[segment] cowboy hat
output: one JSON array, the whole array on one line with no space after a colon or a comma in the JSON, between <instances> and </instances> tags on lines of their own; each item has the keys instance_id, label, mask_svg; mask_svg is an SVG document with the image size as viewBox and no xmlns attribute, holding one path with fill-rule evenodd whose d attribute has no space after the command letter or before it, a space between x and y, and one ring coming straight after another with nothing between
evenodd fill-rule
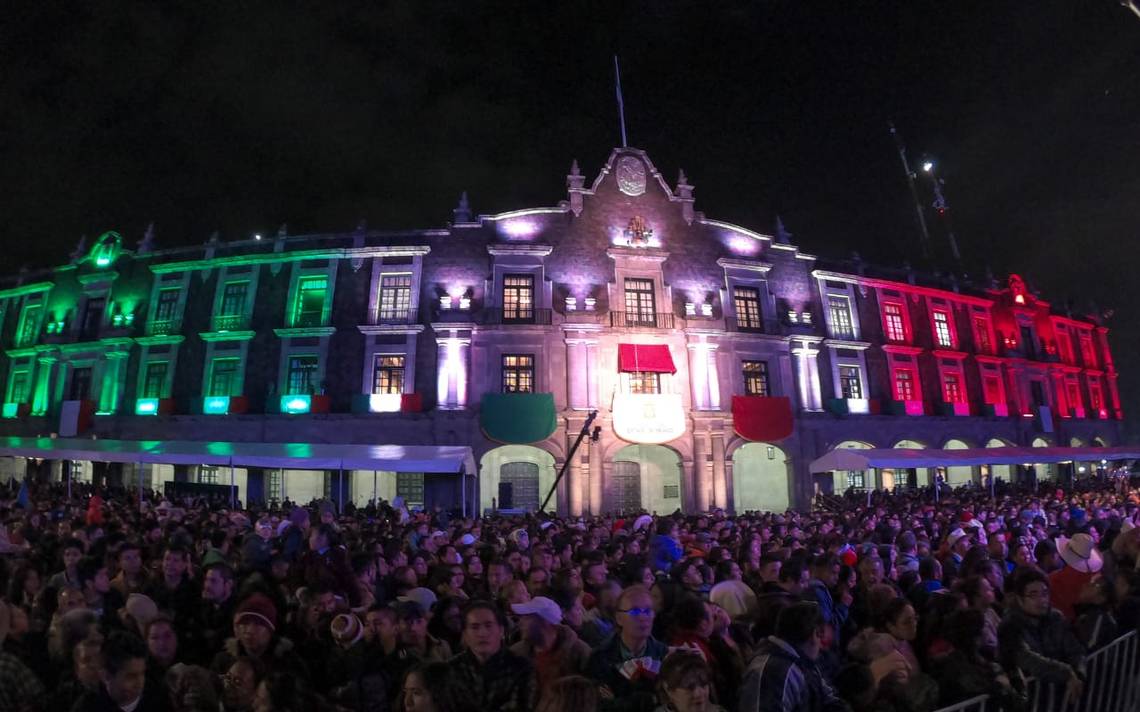
<instances>
[{"instance_id":1,"label":"cowboy hat","mask_svg":"<svg viewBox=\"0 0 1140 712\"><path fill-rule=\"evenodd\" d=\"M1066 564L1078 571L1086 573L1095 573L1100 571L1103 565L1103 559L1100 552L1096 550L1095 543L1088 534L1078 533L1070 539L1059 537L1057 546L1059 555Z\"/></svg>"}]
</instances>

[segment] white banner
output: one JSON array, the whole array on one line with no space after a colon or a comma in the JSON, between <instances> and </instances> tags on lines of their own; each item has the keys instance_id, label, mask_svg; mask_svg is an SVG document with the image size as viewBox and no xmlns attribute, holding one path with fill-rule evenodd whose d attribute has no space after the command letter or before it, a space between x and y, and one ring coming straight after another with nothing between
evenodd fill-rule
<instances>
[{"instance_id":1,"label":"white banner","mask_svg":"<svg viewBox=\"0 0 1140 712\"><path fill-rule=\"evenodd\" d=\"M627 441L640 444L659 444L669 442L683 435L686 430L686 419L680 394L635 394L619 393L614 395L613 412L613 425L615 434Z\"/></svg>"}]
</instances>

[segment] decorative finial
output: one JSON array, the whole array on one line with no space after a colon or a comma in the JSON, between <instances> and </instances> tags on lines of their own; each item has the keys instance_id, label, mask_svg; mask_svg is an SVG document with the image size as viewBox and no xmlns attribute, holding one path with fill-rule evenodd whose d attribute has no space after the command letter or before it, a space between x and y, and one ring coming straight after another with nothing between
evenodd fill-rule
<instances>
[{"instance_id":1,"label":"decorative finial","mask_svg":"<svg viewBox=\"0 0 1140 712\"><path fill-rule=\"evenodd\" d=\"M355 229L356 232L361 233L365 232L367 229L367 221L365 218L361 218L358 222Z\"/></svg>"},{"instance_id":2,"label":"decorative finial","mask_svg":"<svg viewBox=\"0 0 1140 712\"><path fill-rule=\"evenodd\" d=\"M137 247L137 252L140 254L144 254L153 251L155 244L154 233L155 223L151 222L147 227L142 238Z\"/></svg>"},{"instance_id":3,"label":"decorative finial","mask_svg":"<svg viewBox=\"0 0 1140 712\"><path fill-rule=\"evenodd\" d=\"M683 169L679 169L678 181L677 182L678 186L682 186L687 185L687 177Z\"/></svg>"},{"instance_id":4,"label":"decorative finial","mask_svg":"<svg viewBox=\"0 0 1140 712\"><path fill-rule=\"evenodd\" d=\"M580 177L581 175L579 165L577 159L573 159L569 175L575 177Z\"/></svg>"},{"instance_id":5,"label":"decorative finial","mask_svg":"<svg viewBox=\"0 0 1140 712\"><path fill-rule=\"evenodd\" d=\"M80 238L70 256L73 262L77 262L82 259L86 252L86 236L84 233Z\"/></svg>"},{"instance_id":6,"label":"decorative finial","mask_svg":"<svg viewBox=\"0 0 1140 712\"><path fill-rule=\"evenodd\" d=\"M791 240L792 234L787 231L781 218L778 214L776 217L776 238L778 243L787 245L791 244Z\"/></svg>"},{"instance_id":7,"label":"decorative finial","mask_svg":"<svg viewBox=\"0 0 1140 712\"><path fill-rule=\"evenodd\" d=\"M467 191L463 191L458 202L457 206L453 211L453 223L468 223L472 220Z\"/></svg>"},{"instance_id":8,"label":"decorative finial","mask_svg":"<svg viewBox=\"0 0 1140 712\"><path fill-rule=\"evenodd\" d=\"M288 235L287 230L287 223L282 223L279 227L277 233L278 238L286 237Z\"/></svg>"},{"instance_id":9,"label":"decorative finial","mask_svg":"<svg viewBox=\"0 0 1140 712\"><path fill-rule=\"evenodd\" d=\"M220 242L220 232L216 230L209 236L208 243L213 244Z\"/></svg>"}]
</instances>

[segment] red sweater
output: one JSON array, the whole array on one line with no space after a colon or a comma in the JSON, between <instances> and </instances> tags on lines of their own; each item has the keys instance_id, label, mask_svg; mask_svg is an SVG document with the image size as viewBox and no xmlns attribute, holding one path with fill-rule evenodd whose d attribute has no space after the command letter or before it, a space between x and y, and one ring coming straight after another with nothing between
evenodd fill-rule
<instances>
[{"instance_id":1,"label":"red sweater","mask_svg":"<svg viewBox=\"0 0 1140 712\"><path fill-rule=\"evenodd\" d=\"M1073 622L1075 618L1074 606L1078 601L1082 588L1097 574L1081 572L1070 566L1049 574L1050 593L1052 605L1062 613L1069 622Z\"/></svg>"}]
</instances>

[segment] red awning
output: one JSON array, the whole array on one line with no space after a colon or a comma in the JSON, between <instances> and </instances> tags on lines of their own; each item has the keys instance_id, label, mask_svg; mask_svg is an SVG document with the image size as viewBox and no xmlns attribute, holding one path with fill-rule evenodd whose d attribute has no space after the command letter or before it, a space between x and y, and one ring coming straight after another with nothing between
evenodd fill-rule
<instances>
[{"instance_id":1,"label":"red awning","mask_svg":"<svg viewBox=\"0 0 1140 712\"><path fill-rule=\"evenodd\" d=\"M676 374L676 369L668 347L664 345L630 344L619 344L618 363L620 372L651 372Z\"/></svg>"},{"instance_id":2,"label":"red awning","mask_svg":"<svg viewBox=\"0 0 1140 712\"><path fill-rule=\"evenodd\" d=\"M790 399L786 397L733 396L732 409L734 429L741 437L754 442L772 442L784 439L793 433L793 419Z\"/></svg>"}]
</instances>

